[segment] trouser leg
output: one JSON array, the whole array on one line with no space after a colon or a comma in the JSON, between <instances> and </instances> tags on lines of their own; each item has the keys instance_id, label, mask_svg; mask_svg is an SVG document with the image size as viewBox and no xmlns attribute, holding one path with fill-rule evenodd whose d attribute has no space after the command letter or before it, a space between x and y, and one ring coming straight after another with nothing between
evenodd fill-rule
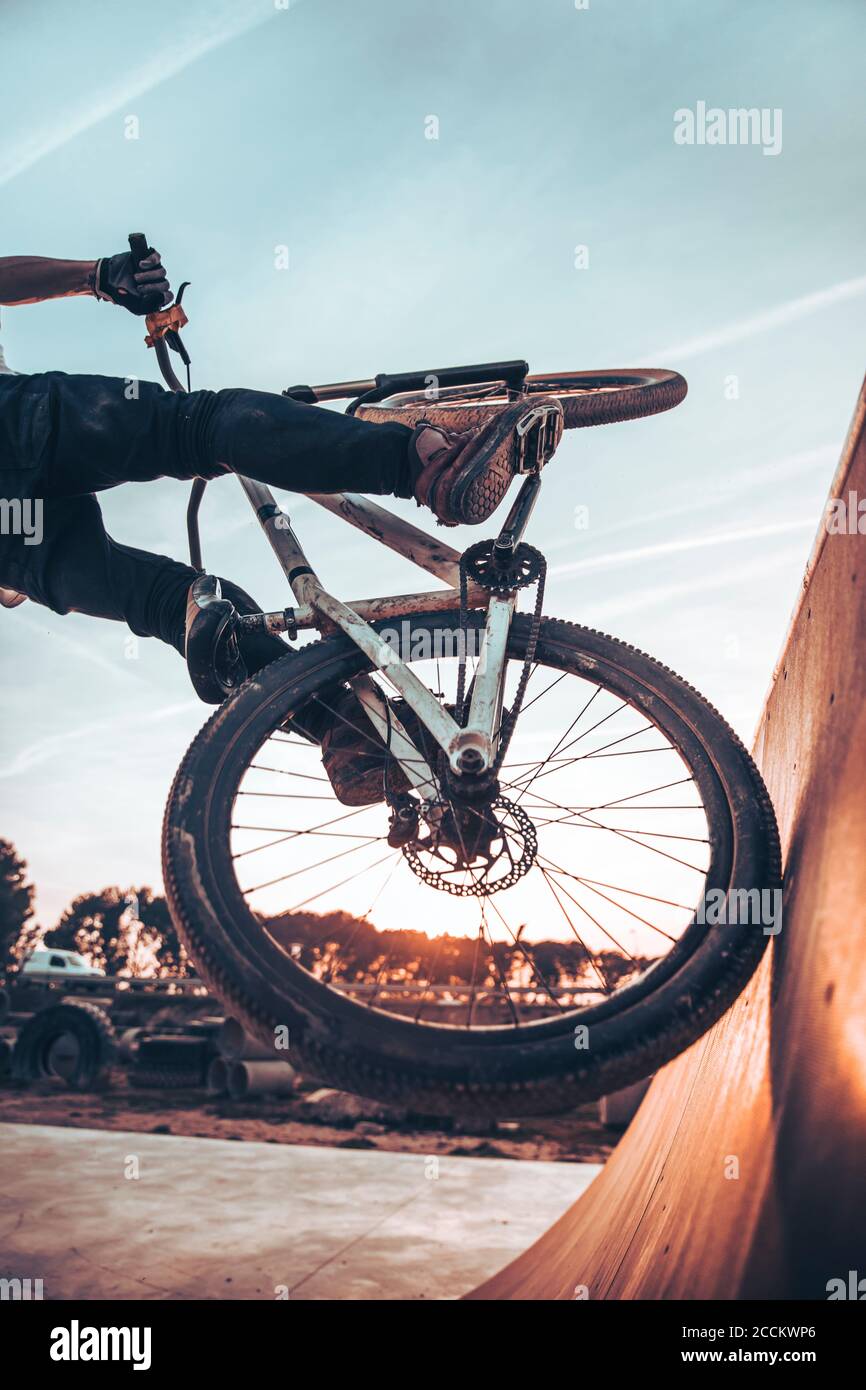
<instances>
[{"instance_id":1,"label":"trouser leg","mask_svg":"<svg viewBox=\"0 0 866 1390\"><path fill-rule=\"evenodd\" d=\"M165 476L185 479L239 472L267 484L299 492L336 492L346 489L366 493L412 496L412 475L408 446L412 432L402 424L374 424L337 412L268 393L242 389L171 393L152 383L93 376L71 376L53 372L27 378L27 397L43 392L48 406L38 413L41 483L47 495L66 496L103 490L127 481L146 481ZM14 407L14 397L7 393L4 410Z\"/></svg>"},{"instance_id":2,"label":"trouser leg","mask_svg":"<svg viewBox=\"0 0 866 1390\"><path fill-rule=\"evenodd\" d=\"M155 636L183 655L187 593L197 573L190 565L116 542L105 529L100 508L94 497L45 500L45 531L38 570L30 567L25 586L30 597L59 613L77 612L123 622L138 636ZM241 639L242 653L250 675L289 649L276 635L243 633ZM241 587L228 580L222 580L223 590L242 614L257 611L257 604Z\"/></svg>"},{"instance_id":3,"label":"trouser leg","mask_svg":"<svg viewBox=\"0 0 866 1390\"><path fill-rule=\"evenodd\" d=\"M181 650L186 593L195 573L189 566L117 543L105 531L97 502L90 494L130 481L146 481L166 476L183 479L242 472L261 482L300 492L353 490L410 497L412 480L408 446L412 431L401 425L378 425L271 394L240 389L183 394L167 392L153 383L52 372L4 379L0 393L0 455L22 496L38 499L45 508L46 541L31 551L17 546L2 559L12 575L0 578L58 612L76 611L126 622L138 635L154 635ZM279 638L258 634L244 639L248 669L255 670L286 650ZM256 604L229 581L225 590L243 611L254 611Z\"/></svg>"}]
</instances>

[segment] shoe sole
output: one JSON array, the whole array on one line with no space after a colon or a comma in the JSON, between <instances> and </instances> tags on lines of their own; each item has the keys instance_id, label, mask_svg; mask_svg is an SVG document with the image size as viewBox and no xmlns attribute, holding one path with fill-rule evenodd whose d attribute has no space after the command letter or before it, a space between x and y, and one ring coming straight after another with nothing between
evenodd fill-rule
<instances>
[{"instance_id":1,"label":"shoe sole","mask_svg":"<svg viewBox=\"0 0 866 1390\"><path fill-rule=\"evenodd\" d=\"M475 442L472 454L450 483L447 506L451 517L459 523L475 525L486 521L502 500L518 470L519 441L516 429L521 421L543 404L553 406L559 411L560 425L556 443L561 435L562 409L554 397L544 398L507 405L482 431Z\"/></svg>"}]
</instances>

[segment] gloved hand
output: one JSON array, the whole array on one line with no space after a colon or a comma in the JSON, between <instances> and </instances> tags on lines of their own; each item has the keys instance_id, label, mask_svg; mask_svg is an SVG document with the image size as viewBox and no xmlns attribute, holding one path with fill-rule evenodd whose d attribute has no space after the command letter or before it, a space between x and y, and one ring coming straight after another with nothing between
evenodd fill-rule
<instances>
[{"instance_id":1,"label":"gloved hand","mask_svg":"<svg viewBox=\"0 0 866 1390\"><path fill-rule=\"evenodd\" d=\"M110 301L125 308L139 317L161 309L173 298L159 252L151 250L148 256L140 262L138 269L134 269L131 254L127 251L99 261L96 270L94 291L98 299Z\"/></svg>"}]
</instances>

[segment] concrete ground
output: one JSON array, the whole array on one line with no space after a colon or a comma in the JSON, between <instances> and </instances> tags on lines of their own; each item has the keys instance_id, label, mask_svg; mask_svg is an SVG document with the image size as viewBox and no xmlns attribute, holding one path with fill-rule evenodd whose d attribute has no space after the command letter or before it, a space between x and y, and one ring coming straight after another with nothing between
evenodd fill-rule
<instances>
[{"instance_id":1,"label":"concrete ground","mask_svg":"<svg viewBox=\"0 0 866 1390\"><path fill-rule=\"evenodd\" d=\"M564 1212L600 1170L598 1165L444 1157L318 1147L297 1147L135 1133L3 1124L0 1129L4 1176L0 1196L0 1277L42 1278L45 1299L276 1299L451 1299L460 1297L521 1252Z\"/></svg>"}]
</instances>

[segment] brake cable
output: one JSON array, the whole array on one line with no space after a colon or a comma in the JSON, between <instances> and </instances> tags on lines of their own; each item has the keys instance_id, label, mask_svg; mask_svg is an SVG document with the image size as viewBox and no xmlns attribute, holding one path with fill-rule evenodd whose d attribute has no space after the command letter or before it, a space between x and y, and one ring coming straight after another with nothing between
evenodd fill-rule
<instances>
[{"instance_id":1,"label":"brake cable","mask_svg":"<svg viewBox=\"0 0 866 1390\"><path fill-rule=\"evenodd\" d=\"M180 329L186 326L188 318L182 306L183 295L190 282L183 281L171 306L146 314L145 321L148 332L144 342L154 349L161 374L170 391L181 394L191 392L191 359L180 336ZM187 532L191 566L202 573L203 568L198 516L207 481L197 477L192 482L186 516ZM134 270L149 255L151 249L144 233L131 233L128 238ZM170 358L169 349L179 355L186 369L187 384L185 388L174 371Z\"/></svg>"}]
</instances>

